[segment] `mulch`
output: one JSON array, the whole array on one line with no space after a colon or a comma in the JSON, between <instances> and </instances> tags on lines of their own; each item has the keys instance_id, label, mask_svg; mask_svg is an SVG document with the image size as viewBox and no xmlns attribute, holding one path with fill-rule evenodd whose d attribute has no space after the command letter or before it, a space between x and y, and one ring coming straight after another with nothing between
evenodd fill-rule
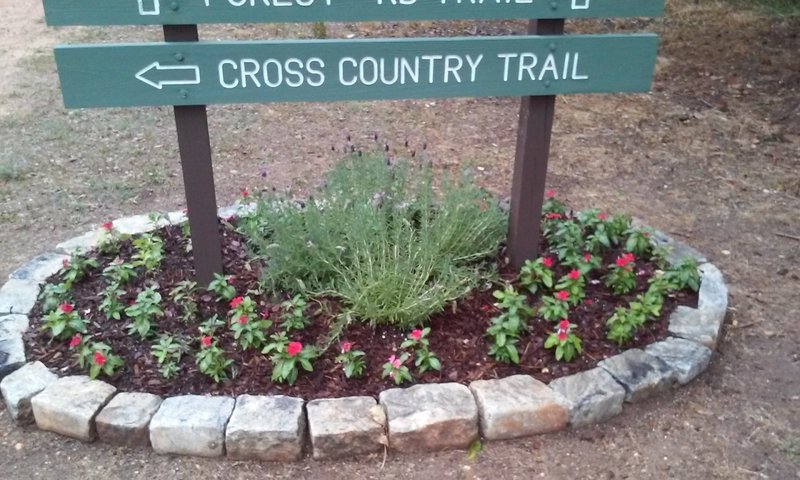
<instances>
[{"instance_id":1,"label":"mulch","mask_svg":"<svg viewBox=\"0 0 800 480\"><path fill-rule=\"evenodd\" d=\"M183 323L179 318L179 307L170 300L169 291L180 281L192 278L194 261L179 227L171 226L157 231L164 241L165 254L161 269L153 276L139 275L122 298L125 305L133 300L141 289L157 283L165 315L156 326L156 332L187 337L192 350L181 359L178 375L170 379L161 377L157 362L150 353L151 344L126 333L127 321L108 320L98 312L99 294L107 285L101 270L114 258L96 253L90 254L99 260L100 268L90 270L82 281L73 286L76 310L88 321L93 340L106 342L124 361L125 367L110 378L101 378L123 391L144 391L166 396L189 394L237 395L245 393L266 395L277 394L297 396L307 399L367 395L375 396L385 389L396 387L392 381L381 377L382 365L397 349L409 332L386 326L373 327L355 322L346 327L340 339L354 343L354 348L366 352L367 364L363 378L346 379L335 358L339 353L337 343L315 360L313 373L301 371L295 386L271 382L271 363L268 357L255 350L242 351L225 326L215 336L235 365L229 379L217 384L197 369L194 354L199 348L198 323ZM637 289L626 296L614 297L598 280L603 273L593 271L588 278L585 303L570 310L570 321L578 326L576 332L583 340L584 353L570 363L556 362L553 350L543 349L543 343L554 327L554 323L536 318L528 320L529 332L519 343L520 365L511 365L497 362L487 355L489 346L485 333L492 317L499 313L493 305L492 287L477 290L430 318L430 348L442 362L442 371L416 374L412 365L408 365L416 383L455 382L466 384L474 380L500 378L516 374L528 374L544 382L592 368L600 361L630 348L642 347L667 337L668 316L678 305L697 306L697 294L690 291L681 291L665 299L661 317L646 324L624 349L606 339L606 322L617 306L626 305L634 296L647 288L647 281L656 269L654 264L637 260L637 268L645 272L637 278ZM31 328L26 335L28 359L41 361L61 375L84 374L66 341L51 340L49 333L41 329L41 304L37 303L31 314ZM234 276L233 283L239 295L258 288L259 266L249 262L244 239L229 222L219 224L222 235L225 274ZM323 299L306 308L312 320L308 328L289 337L306 345L321 344L340 309L335 299ZM198 296L201 318L206 319L216 314L225 319L230 307L203 290ZM275 331L280 323L279 303L286 298L250 295L259 305L258 311L268 310ZM130 240L125 240L119 256L127 261L134 252ZM503 280L513 280L514 274L507 266L499 265ZM619 251L609 251L604 258L604 264L612 263ZM556 278L567 273L567 267L555 266ZM60 280L55 276L48 280L57 284Z\"/></svg>"}]
</instances>

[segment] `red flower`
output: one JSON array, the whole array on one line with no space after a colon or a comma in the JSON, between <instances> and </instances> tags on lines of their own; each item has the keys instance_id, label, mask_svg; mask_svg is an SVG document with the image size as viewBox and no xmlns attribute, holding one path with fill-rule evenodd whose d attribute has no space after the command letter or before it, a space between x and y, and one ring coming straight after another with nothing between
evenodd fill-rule
<instances>
[{"instance_id":1,"label":"red flower","mask_svg":"<svg viewBox=\"0 0 800 480\"><path fill-rule=\"evenodd\" d=\"M630 263L634 262L635 260L635 256L631 253L624 253L623 255L619 256L616 260L616 265L621 268L626 266Z\"/></svg>"},{"instance_id":2,"label":"red flower","mask_svg":"<svg viewBox=\"0 0 800 480\"><path fill-rule=\"evenodd\" d=\"M67 259L63 259L62 262L62 268L67 269L69 265L69 260Z\"/></svg>"},{"instance_id":3,"label":"red flower","mask_svg":"<svg viewBox=\"0 0 800 480\"><path fill-rule=\"evenodd\" d=\"M580 273L578 270L574 269L568 273L568 278L572 280L578 280L580 277Z\"/></svg>"},{"instance_id":4,"label":"red flower","mask_svg":"<svg viewBox=\"0 0 800 480\"><path fill-rule=\"evenodd\" d=\"M558 300L563 301L567 301L569 297L569 293L565 290L561 290L556 293L555 296Z\"/></svg>"},{"instance_id":5,"label":"red flower","mask_svg":"<svg viewBox=\"0 0 800 480\"><path fill-rule=\"evenodd\" d=\"M60 305L60 309L63 313L68 314L72 312L73 312L74 308L71 304L65 303L64 303Z\"/></svg>"},{"instance_id":6,"label":"red flower","mask_svg":"<svg viewBox=\"0 0 800 480\"><path fill-rule=\"evenodd\" d=\"M248 317L245 315L243 315L238 318L238 323L242 325L243 325L247 324L248 320Z\"/></svg>"},{"instance_id":7,"label":"red flower","mask_svg":"<svg viewBox=\"0 0 800 480\"><path fill-rule=\"evenodd\" d=\"M545 267L550 268L552 267L553 263L553 262L552 258L548 257L543 257L542 259L542 263Z\"/></svg>"},{"instance_id":8,"label":"red flower","mask_svg":"<svg viewBox=\"0 0 800 480\"><path fill-rule=\"evenodd\" d=\"M570 325L568 320L566 319L564 319L559 322L558 327L559 331L567 331Z\"/></svg>"},{"instance_id":9,"label":"red flower","mask_svg":"<svg viewBox=\"0 0 800 480\"><path fill-rule=\"evenodd\" d=\"M556 194L557 193L553 190L548 190L545 192L545 196L548 198L554 198Z\"/></svg>"},{"instance_id":10,"label":"red flower","mask_svg":"<svg viewBox=\"0 0 800 480\"><path fill-rule=\"evenodd\" d=\"M546 213L545 218L548 220L561 219L562 217L563 216L559 213L556 212Z\"/></svg>"},{"instance_id":11,"label":"red flower","mask_svg":"<svg viewBox=\"0 0 800 480\"><path fill-rule=\"evenodd\" d=\"M591 254L587 252L587 253L584 254L583 258L586 263L590 262L592 258Z\"/></svg>"},{"instance_id":12,"label":"red flower","mask_svg":"<svg viewBox=\"0 0 800 480\"><path fill-rule=\"evenodd\" d=\"M290 342L287 347L286 353L291 357L292 357L299 353L302 349L302 343L300 342Z\"/></svg>"},{"instance_id":13,"label":"red flower","mask_svg":"<svg viewBox=\"0 0 800 480\"><path fill-rule=\"evenodd\" d=\"M564 331L559 331L557 335L558 340L563 342L563 341L567 340L567 333Z\"/></svg>"},{"instance_id":14,"label":"red flower","mask_svg":"<svg viewBox=\"0 0 800 480\"><path fill-rule=\"evenodd\" d=\"M608 216L608 214L606 213L602 213L602 212L597 214L597 218L602 221L603 221L607 220Z\"/></svg>"},{"instance_id":15,"label":"red flower","mask_svg":"<svg viewBox=\"0 0 800 480\"><path fill-rule=\"evenodd\" d=\"M249 196L249 192L247 188L245 188L241 190L241 195L243 198L247 198Z\"/></svg>"},{"instance_id":16,"label":"red flower","mask_svg":"<svg viewBox=\"0 0 800 480\"><path fill-rule=\"evenodd\" d=\"M210 347L212 343L212 338L209 336L202 336L201 339L201 345L204 347Z\"/></svg>"},{"instance_id":17,"label":"red flower","mask_svg":"<svg viewBox=\"0 0 800 480\"><path fill-rule=\"evenodd\" d=\"M586 306L590 306L593 305L593 300L591 299L585 299L584 303Z\"/></svg>"},{"instance_id":18,"label":"red flower","mask_svg":"<svg viewBox=\"0 0 800 480\"><path fill-rule=\"evenodd\" d=\"M75 334L72 338L69 343L69 347L72 348L76 347L76 346L80 345L81 341L81 337L80 334Z\"/></svg>"},{"instance_id":19,"label":"red flower","mask_svg":"<svg viewBox=\"0 0 800 480\"><path fill-rule=\"evenodd\" d=\"M352 343L348 341L345 341L341 343L341 351L342 353L346 353L350 351L353 345Z\"/></svg>"},{"instance_id":20,"label":"red flower","mask_svg":"<svg viewBox=\"0 0 800 480\"><path fill-rule=\"evenodd\" d=\"M102 228L108 232L112 231L113 227L113 222L109 221L110 222L105 222L101 224Z\"/></svg>"},{"instance_id":21,"label":"red flower","mask_svg":"<svg viewBox=\"0 0 800 480\"><path fill-rule=\"evenodd\" d=\"M102 366L106 363L106 358L102 353L98 351L99 352L95 352L93 358L93 362L97 365Z\"/></svg>"},{"instance_id":22,"label":"red flower","mask_svg":"<svg viewBox=\"0 0 800 480\"><path fill-rule=\"evenodd\" d=\"M239 296L234 298L230 301L230 306L231 308L235 308L239 306L243 301L243 297Z\"/></svg>"},{"instance_id":23,"label":"red flower","mask_svg":"<svg viewBox=\"0 0 800 480\"><path fill-rule=\"evenodd\" d=\"M409 335L410 338L416 341L419 341L422 335L422 331L419 329L414 329Z\"/></svg>"},{"instance_id":24,"label":"red flower","mask_svg":"<svg viewBox=\"0 0 800 480\"><path fill-rule=\"evenodd\" d=\"M488 312L491 310L492 306L488 304L487 304L480 306L480 310L484 312Z\"/></svg>"},{"instance_id":25,"label":"red flower","mask_svg":"<svg viewBox=\"0 0 800 480\"><path fill-rule=\"evenodd\" d=\"M261 314L262 319L269 319L271 313L269 309L270 308L264 308Z\"/></svg>"}]
</instances>

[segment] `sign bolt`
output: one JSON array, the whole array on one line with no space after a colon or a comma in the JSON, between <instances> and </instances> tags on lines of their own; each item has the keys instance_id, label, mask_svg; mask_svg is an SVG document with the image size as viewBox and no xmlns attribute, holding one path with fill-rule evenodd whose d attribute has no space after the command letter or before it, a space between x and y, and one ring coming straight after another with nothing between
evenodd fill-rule
<instances>
[{"instance_id":1,"label":"sign bolt","mask_svg":"<svg viewBox=\"0 0 800 480\"><path fill-rule=\"evenodd\" d=\"M179 62L183 62L185 58L183 54L181 53L176 53L174 56L175 60Z\"/></svg>"},{"instance_id":2,"label":"sign bolt","mask_svg":"<svg viewBox=\"0 0 800 480\"><path fill-rule=\"evenodd\" d=\"M179 2L172 2L170 5L170 9L173 11L178 11L180 7L178 3Z\"/></svg>"},{"instance_id":3,"label":"sign bolt","mask_svg":"<svg viewBox=\"0 0 800 480\"><path fill-rule=\"evenodd\" d=\"M185 99L188 98L189 94L189 92L185 89L180 89L179 91L179 95L183 98Z\"/></svg>"},{"instance_id":4,"label":"sign bolt","mask_svg":"<svg viewBox=\"0 0 800 480\"><path fill-rule=\"evenodd\" d=\"M548 46L549 50L552 52L556 51L557 47L556 43L550 43Z\"/></svg>"},{"instance_id":5,"label":"sign bolt","mask_svg":"<svg viewBox=\"0 0 800 480\"><path fill-rule=\"evenodd\" d=\"M544 85L547 89L548 88L551 86L551 81L549 80L545 80Z\"/></svg>"},{"instance_id":6,"label":"sign bolt","mask_svg":"<svg viewBox=\"0 0 800 480\"><path fill-rule=\"evenodd\" d=\"M557 10L558 8L558 3L554 1L550 3L550 6L552 10Z\"/></svg>"}]
</instances>

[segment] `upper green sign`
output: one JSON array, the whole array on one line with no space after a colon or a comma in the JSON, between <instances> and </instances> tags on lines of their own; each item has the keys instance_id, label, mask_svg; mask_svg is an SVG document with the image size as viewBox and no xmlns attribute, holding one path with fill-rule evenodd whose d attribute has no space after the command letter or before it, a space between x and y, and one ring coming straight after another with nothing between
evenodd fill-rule
<instances>
[{"instance_id":1,"label":"upper green sign","mask_svg":"<svg viewBox=\"0 0 800 480\"><path fill-rule=\"evenodd\" d=\"M505 19L522 18L531 19L607 17L659 16L663 14L664 0L43 0L47 25L167 25L225 23L341 21L383 21L452 19Z\"/></svg>"},{"instance_id":2,"label":"upper green sign","mask_svg":"<svg viewBox=\"0 0 800 480\"><path fill-rule=\"evenodd\" d=\"M232 42L201 42L145 44L66 46L57 47L55 53L65 105L69 107L118 107L148 105L198 105L226 103L395 99L413 98L548 95L574 93L642 92L649 90L659 40L652 34L633 35L584 35L551 37L535 36L464 38Z\"/></svg>"}]
</instances>

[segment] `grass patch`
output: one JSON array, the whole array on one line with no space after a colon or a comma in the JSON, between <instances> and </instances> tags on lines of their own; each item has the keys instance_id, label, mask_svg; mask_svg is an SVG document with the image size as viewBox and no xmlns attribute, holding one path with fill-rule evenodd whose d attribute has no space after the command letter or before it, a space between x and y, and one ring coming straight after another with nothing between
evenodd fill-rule
<instances>
[{"instance_id":1,"label":"grass patch","mask_svg":"<svg viewBox=\"0 0 800 480\"><path fill-rule=\"evenodd\" d=\"M10 161L0 161L0 181L7 182L21 180L27 172L27 169L24 161L18 160L14 160Z\"/></svg>"},{"instance_id":2,"label":"grass patch","mask_svg":"<svg viewBox=\"0 0 800 480\"><path fill-rule=\"evenodd\" d=\"M268 289L294 292L305 290L316 295L329 295L341 299L354 317L374 324L417 325L442 309L448 303L464 295L489 273L485 259L494 258L506 231L506 215L494 206L494 200L465 176L435 179L430 167L403 160L387 167L386 159L368 155L363 157L353 156L337 165L328 176L324 187L308 201L301 205L288 199L269 195L260 201L257 212L243 221L243 230L253 250L265 262L264 281Z\"/></svg>"}]
</instances>

